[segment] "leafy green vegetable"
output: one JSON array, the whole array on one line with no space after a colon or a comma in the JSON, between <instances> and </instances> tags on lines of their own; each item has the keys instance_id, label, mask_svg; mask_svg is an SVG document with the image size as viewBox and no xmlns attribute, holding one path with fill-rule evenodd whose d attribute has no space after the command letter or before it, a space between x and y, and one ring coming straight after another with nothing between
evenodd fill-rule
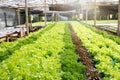
<instances>
[{"instance_id":1,"label":"leafy green vegetable","mask_svg":"<svg viewBox=\"0 0 120 80\"><path fill-rule=\"evenodd\" d=\"M0 80L85 80L84 74L85 68L82 63L77 62L78 58L79 58L75 53L75 47L72 42L71 36L68 28L65 22L60 22L56 24L49 29L47 28L49 30L45 30L45 32L39 31L40 32L30 34L34 36L29 36L32 38L25 38L30 42L28 42L25 40L19 40L17 43L26 41L25 43L27 44L23 45L20 45L20 48L18 45L18 48L14 50L13 51L12 55L7 59L2 61L0 64ZM5 51L6 49L6 48L2 50ZM7 48L10 49L12 48ZM44 29L42 30L44 31ZM2 48L4 48L3 46Z\"/></svg>"},{"instance_id":2,"label":"leafy green vegetable","mask_svg":"<svg viewBox=\"0 0 120 80\"><path fill-rule=\"evenodd\" d=\"M30 33L30 35L28 37L24 38L20 38L18 41L14 42L4 42L0 44L0 62L6 59L15 52L15 51L20 49L21 47L26 45L29 44L35 43L35 42L41 35L45 33L45 31L47 31L53 27L55 25L53 24L49 24L51 25L47 25L49 26L44 29L40 30L39 31L34 33Z\"/></svg>"},{"instance_id":3,"label":"leafy green vegetable","mask_svg":"<svg viewBox=\"0 0 120 80\"><path fill-rule=\"evenodd\" d=\"M120 73L120 49L119 42L120 42L118 38L115 37L107 34L102 32L100 32L100 34L96 33L100 31L95 30L92 30L92 27L91 29L87 27L86 26L81 24L77 22L71 22L72 25L74 29L77 34L77 35L81 40L83 44L84 47L87 48L88 51L94 56L95 64L95 65L97 68L101 73L105 80L119 80L120 78L120 76L118 76ZM115 38L118 39L114 41Z\"/></svg>"}]
</instances>

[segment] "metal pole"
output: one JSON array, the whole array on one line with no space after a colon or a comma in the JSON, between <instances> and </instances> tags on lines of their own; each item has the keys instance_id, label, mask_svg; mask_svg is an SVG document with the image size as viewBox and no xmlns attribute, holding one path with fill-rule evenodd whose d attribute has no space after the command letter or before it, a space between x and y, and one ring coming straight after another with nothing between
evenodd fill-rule
<instances>
[{"instance_id":1,"label":"metal pole","mask_svg":"<svg viewBox=\"0 0 120 80\"><path fill-rule=\"evenodd\" d=\"M59 12L57 12L57 21L59 21Z\"/></svg>"},{"instance_id":2,"label":"metal pole","mask_svg":"<svg viewBox=\"0 0 120 80\"><path fill-rule=\"evenodd\" d=\"M46 0L44 0L44 8L45 20L45 27L46 25L47 20L46 9Z\"/></svg>"},{"instance_id":3,"label":"metal pole","mask_svg":"<svg viewBox=\"0 0 120 80\"><path fill-rule=\"evenodd\" d=\"M80 9L78 7L77 10L78 21L80 21Z\"/></svg>"},{"instance_id":4,"label":"metal pole","mask_svg":"<svg viewBox=\"0 0 120 80\"><path fill-rule=\"evenodd\" d=\"M120 0L119 0L118 9L118 26L117 35L120 36Z\"/></svg>"},{"instance_id":5,"label":"metal pole","mask_svg":"<svg viewBox=\"0 0 120 80\"><path fill-rule=\"evenodd\" d=\"M16 5L18 5L17 12L17 20L19 26L20 24L20 14L19 3Z\"/></svg>"},{"instance_id":6,"label":"metal pole","mask_svg":"<svg viewBox=\"0 0 120 80\"><path fill-rule=\"evenodd\" d=\"M96 27L96 0L94 0L94 27Z\"/></svg>"},{"instance_id":7,"label":"metal pole","mask_svg":"<svg viewBox=\"0 0 120 80\"><path fill-rule=\"evenodd\" d=\"M52 24L54 20L54 12L52 10ZM53 0L52 1L52 8L53 6Z\"/></svg>"},{"instance_id":8,"label":"metal pole","mask_svg":"<svg viewBox=\"0 0 120 80\"><path fill-rule=\"evenodd\" d=\"M81 21L83 21L83 13L84 15L83 11L82 6L81 9Z\"/></svg>"},{"instance_id":9,"label":"metal pole","mask_svg":"<svg viewBox=\"0 0 120 80\"><path fill-rule=\"evenodd\" d=\"M17 11L18 19L18 25L20 25L20 9L18 7Z\"/></svg>"},{"instance_id":10,"label":"metal pole","mask_svg":"<svg viewBox=\"0 0 120 80\"><path fill-rule=\"evenodd\" d=\"M86 23L87 25L88 17L88 9L86 7Z\"/></svg>"},{"instance_id":11,"label":"metal pole","mask_svg":"<svg viewBox=\"0 0 120 80\"><path fill-rule=\"evenodd\" d=\"M26 21L26 25L27 35L29 35L29 31L28 20L28 11L27 0L25 0L25 9Z\"/></svg>"},{"instance_id":12,"label":"metal pole","mask_svg":"<svg viewBox=\"0 0 120 80\"><path fill-rule=\"evenodd\" d=\"M4 13L5 23L5 27L7 27L7 17L6 13Z\"/></svg>"},{"instance_id":13,"label":"metal pole","mask_svg":"<svg viewBox=\"0 0 120 80\"><path fill-rule=\"evenodd\" d=\"M52 24L54 21L54 13L53 11L51 18L52 16Z\"/></svg>"}]
</instances>

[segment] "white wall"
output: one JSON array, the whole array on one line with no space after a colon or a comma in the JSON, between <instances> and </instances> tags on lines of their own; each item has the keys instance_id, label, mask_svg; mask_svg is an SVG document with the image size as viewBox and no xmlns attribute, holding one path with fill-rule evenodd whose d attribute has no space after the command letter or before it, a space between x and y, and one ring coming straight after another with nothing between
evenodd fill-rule
<instances>
[{"instance_id":1,"label":"white wall","mask_svg":"<svg viewBox=\"0 0 120 80\"><path fill-rule=\"evenodd\" d=\"M4 13L6 13L7 25L9 26L13 26L15 21L17 20L15 20L16 16L16 12L15 9L4 8L0 8L0 28L1 28L5 27L5 18Z\"/></svg>"}]
</instances>

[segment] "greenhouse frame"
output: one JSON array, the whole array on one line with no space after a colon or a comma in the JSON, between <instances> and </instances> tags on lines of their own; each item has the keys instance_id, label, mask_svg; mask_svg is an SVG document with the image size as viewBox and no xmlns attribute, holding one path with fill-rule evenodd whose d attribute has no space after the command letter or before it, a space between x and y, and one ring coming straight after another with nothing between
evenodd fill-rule
<instances>
[{"instance_id":1,"label":"greenhouse frame","mask_svg":"<svg viewBox=\"0 0 120 80\"><path fill-rule=\"evenodd\" d=\"M120 0L0 0L0 80L120 80Z\"/></svg>"}]
</instances>

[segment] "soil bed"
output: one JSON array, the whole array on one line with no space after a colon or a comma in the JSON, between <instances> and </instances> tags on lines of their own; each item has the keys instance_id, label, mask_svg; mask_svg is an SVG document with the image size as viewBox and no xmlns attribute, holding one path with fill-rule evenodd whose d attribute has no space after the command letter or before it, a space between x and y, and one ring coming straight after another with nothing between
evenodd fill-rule
<instances>
[{"instance_id":1,"label":"soil bed","mask_svg":"<svg viewBox=\"0 0 120 80\"><path fill-rule=\"evenodd\" d=\"M86 67L86 79L89 80L102 80L99 73L95 67L94 68L94 63L91 56L87 51L84 47L83 49L82 43L79 38L78 38L71 25L69 23L69 27L71 34L71 35L73 42L74 43L76 47L76 51L77 53L80 57L80 59Z\"/></svg>"}]
</instances>

